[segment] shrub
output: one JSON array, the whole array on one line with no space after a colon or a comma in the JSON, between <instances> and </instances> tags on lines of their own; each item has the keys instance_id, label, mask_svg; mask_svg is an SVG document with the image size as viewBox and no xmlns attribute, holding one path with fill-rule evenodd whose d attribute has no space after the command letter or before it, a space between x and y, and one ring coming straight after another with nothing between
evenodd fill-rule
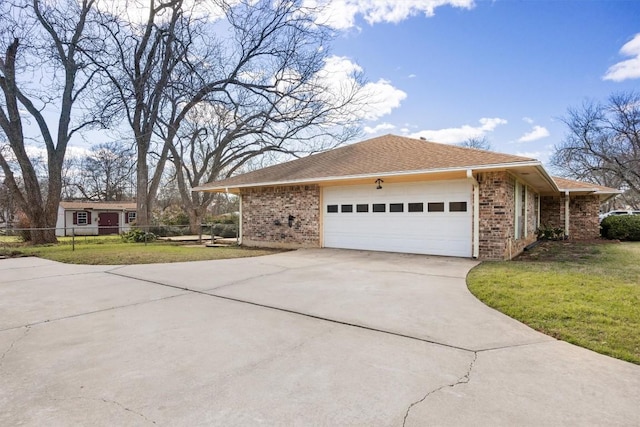
<instances>
[{"instance_id":1,"label":"shrub","mask_svg":"<svg viewBox=\"0 0 640 427\"><path fill-rule=\"evenodd\" d=\"M213 216L207 216L203 219L203 223L207 223L207 224L211 223L230 224L237 224L239 220L239 216L236 214L230 213L232 214L225 214Z\"/></svg>"},{"instance_id":2,"label":"shrub","mask_svg":"<svg viewBox=\"0 0 640 427\"><path fill-rule=\"evenodd\" d=\"M632 241L640 241L640 215L612 215L603 219L601 223L601 236L610 239L614 239Z\"/></svg>"},{"instance_id":3,"label":"shrub","mask_svg":"<svg viewBox=\"0 0 640 427\"><path fill-rule=\"evenodd\" d=\"M155 211L153 216L156 223L166 225L189 225L189 220L188 216L183 209L179 206L171 206L161 211Z\"/></svg>"},{"instance_id":4,"label":"shrub","mask_svg":"<svg viewBox=\"0 0 640 427\"><path fill-rule=\"evenodd\" d=\"M225 238L231 238L236 237L237 231L237 226L234 224L227 224L217 223L212 225L211 229L211 233L218 236Z\"/></svg>"},{"instance_id":5,"label":"shrub","mask_svg":"<svg viewBox=\"0 0 640 427\"><path fill-rule=\"evenodd\" d=\"M546 225L544 225L539 228L536 231L537 238L540 240L564 240L565 236L564 229L560 228L556 228Z\"/></svg>"},{"instance_id":6,"label":"shrub","mask_svg":"<svg viewBox=\"0 0 640 427\"><path fill-rule=\"evenodd\" d=\"M149 227L149 231L157 236L169 237L176 236L181 236L189 233L189 228L185 226L156 225Z\"/></svg>"},{"instance_id":7,"label":"shrub","mask_svg":"<svg viewBox=\"0 0 640 427\"><path fill-rule=\"evenodd\" d=\"M128 232L122 233L121 238L126 242L133 243L150 242L156 240L156 235L150 232L146 232L142 229L134 228Z\"/></svg>"}]
</instances>

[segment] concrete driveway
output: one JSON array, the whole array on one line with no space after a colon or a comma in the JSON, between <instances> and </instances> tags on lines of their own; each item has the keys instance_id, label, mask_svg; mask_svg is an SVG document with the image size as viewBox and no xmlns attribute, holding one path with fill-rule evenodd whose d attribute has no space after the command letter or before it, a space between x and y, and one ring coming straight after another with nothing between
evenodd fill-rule
<instances>
[{"instance_id":1,"label":"concrete driveway","mask_svg":"<svg viewBox=\"0 0 640 427\"><path fill-rule=\"evenodd\" d=\"M640 425L640 367L597 354L542 335L478 302L466 289L465 276L475 262L462 259L339 250L305 250L257 258L187 263L131 266L71 266L34 258L0 260L0 425L226 425L333 426L524 425Z\"/></svg>"}]
</instances>

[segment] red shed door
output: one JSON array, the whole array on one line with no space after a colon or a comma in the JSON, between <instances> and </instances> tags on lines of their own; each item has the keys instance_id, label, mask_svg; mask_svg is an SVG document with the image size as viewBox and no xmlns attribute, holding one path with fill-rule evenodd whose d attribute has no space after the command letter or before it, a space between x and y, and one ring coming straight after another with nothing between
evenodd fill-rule
<instances>
[{"instance_id":1,"label":"red shed door","mask_svg":"<svg viewBox=\"0 0 640 427\"><path fill-rule=\"evenodd\" d=\"M116 212L104 212L99 214L99 235L118 234L119 232L119 214Z\"/></svg>"}]
</instances>

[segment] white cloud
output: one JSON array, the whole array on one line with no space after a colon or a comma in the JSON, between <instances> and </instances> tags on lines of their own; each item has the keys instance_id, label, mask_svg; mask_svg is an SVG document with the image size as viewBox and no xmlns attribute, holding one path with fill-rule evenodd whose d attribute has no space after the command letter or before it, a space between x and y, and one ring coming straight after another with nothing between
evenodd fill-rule
<instances>
[{"instance_id":1,"label":"white cloud","mask_svg":"<svg viewBox=\"0 0 640 427\"><path fill-rule=\"evenodd\" d=\"M611 66L603 77L603 80L611 80L616 82L620 82L629 79L633 79L640 78L640 33L638 33L628 42L622 46L619 53L632 58L617 63Z\"/></svg>"},{"instance_id":2,"label":"white cloud","mask_svg":"<svg viewBox=\"0 0 640 427\"><path fill-rule=\"evenodd\" d=\"M389 80L380 79L375 82L369 82L358 87L358 93L347 114L353 116L353 120L376 120L390 113L394 109L399 107L401 103L407 96L405 92L394 87ZM332 56L325 61L325 66L318 76L323 86L328 88L326 95L331 98L339 99L345 88L350 88L360 84L354 76L362 72L362 68L357 64L346 57Z\"/></svg>"},{"instance_id":3,"label":"white cloud","mask_svg":"<svg viewBox=\"0 0 640 427\"><path fill-rule=\"evenodd\" d=\"M405 92L394 87L391 82L384 79L381 79L376 82L371 83L367 83L361 88L361 92L366 102L362 107L358 115L362 118L369 120L375 120L385 115L390 114L392 110L399 107L401 103L407 96Z\"/></svg>"},{"instance_id":4,"label":"white cloud","mask_svg":"<svg viewBox=\"0 0 640 427\"><path fill-rule=\"evenodd\" d=\"M507 124L507 120L500 118L482 118L479 120L480 126L475 126L466 125L456 128L448 128L436 130L425 130L417 132L409 136L416 138L424 138L430 141L452 144L459 143L471 138L476 138L484 136L486 133L491 132L500 125Z\"/></svg>"},{"instance_id":5,"label":"white cloud","mask_svg":"<svg viewBox=\"0 0 640 427\"><path fill-rule=\"evenodd\" d=\"M549 136L550 134L548 130L544 127L535 125L530 132L525 133L522 137L518 139L518 142L529 142L541 139Z\"/></svg>"},{"instance_id":6,"label":"white cloud","mask_svg":"<svg viewBox=\"0 0 640 427\"><path fill-rule=\"evenodd\" d=\"M548 163L553 151L553 146L546 146L544 151L536 151L516 152L515 155L535 159L542 162L544 164Z\"/></svg>"},{"instance_id":7,"label":"white cloud","mask_svg":"<svg viewBox=\"0 0 640 427\"><path fill-rule=\"evenodd\" d=\"M373 127L365 126L364 128L364 132L368 134L374 134L379 133L383 131L395 129L396 127L395 125L388 123L382 123Z\"/></svg>"},{"instance_id":8,"label":"white cloud","mask_svg":"<svg viewBox=\"0 0 640 427\"><path fill-rule=\"evenodd\" d=\"M409 75L408 76L409 79L412 79L418 76L415 74L411 74Z\"/></svg>"},{"instance_id":9,"label":"white cloud","mask_svg":"<svg viewBox=\"0 0 640 427\"><path fill-rule=\"evenodd\" d=\"M534 120L528 117L523 117L522 120L529 124L533 124L534 122Z\"/></svg>"},{"instance_id":10,"label":"white cloud","mask_svg":"<svg viewBox=\"0 0 640 427\"><path fill-rule=\"evenodd\" d=\"M78 146L74 146L70 145L67 147L66 156L68 158L72 157L75 158L81 158L87 156L91 154L91 150L87 148Z\"/></svg>"},{"instance_id":11,"label":"white cloud","mask_svg":"<svg viewBox=\"0 0 640 427\"><path fill-rule=\"evenodd\" d=\"M347 29L355 27L356 15L361 15L369 25L383 22L390 23L397 23L421 13L428 17L434 16L436 8L447 5L458 8L469 9L474 7L474 0L308 0L304 3L308 6L319 6L324 8L317 20L336 29Z\"/></svg>"}]
</instances>

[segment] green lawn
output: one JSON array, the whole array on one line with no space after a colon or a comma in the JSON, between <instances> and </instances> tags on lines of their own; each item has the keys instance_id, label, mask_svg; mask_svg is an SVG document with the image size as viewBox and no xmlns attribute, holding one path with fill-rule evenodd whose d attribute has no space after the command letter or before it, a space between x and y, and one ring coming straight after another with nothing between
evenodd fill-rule
<instances>
[{"instance_id":1,"label":"green lawn","mask_svg":"<svg viewBox=\"0 0 640 427\"><path fill-rule=\"evenodd\" d=\"M640 243L581 244L558 242L549 242L539 246L520 260L508 262L484 262L471 271L467 279L470 291L488 305L550 336L617 358L640 364Z\"/></svg>"},{"instance_id":2,"label":"green lawn","mask_svg":"<svg viewBox=\"0 0 640 427\"><path fill-rule=\"evenodd\" d=\"M140 243L125 243L117 236L108 236L104 237L75 237L75 251L71 243L71 238L60 238L60 243L53 245L43 245L35 246L13 243L0 243L0 255L22 256L35 256L60 262L76 264L91 264L112 265L178 262L223 259L258 256L271 254L279 252L278 250L260 249L251 249L232 246L211 248L207 247L166 242Z\"/></svg>"}]
</instances>

